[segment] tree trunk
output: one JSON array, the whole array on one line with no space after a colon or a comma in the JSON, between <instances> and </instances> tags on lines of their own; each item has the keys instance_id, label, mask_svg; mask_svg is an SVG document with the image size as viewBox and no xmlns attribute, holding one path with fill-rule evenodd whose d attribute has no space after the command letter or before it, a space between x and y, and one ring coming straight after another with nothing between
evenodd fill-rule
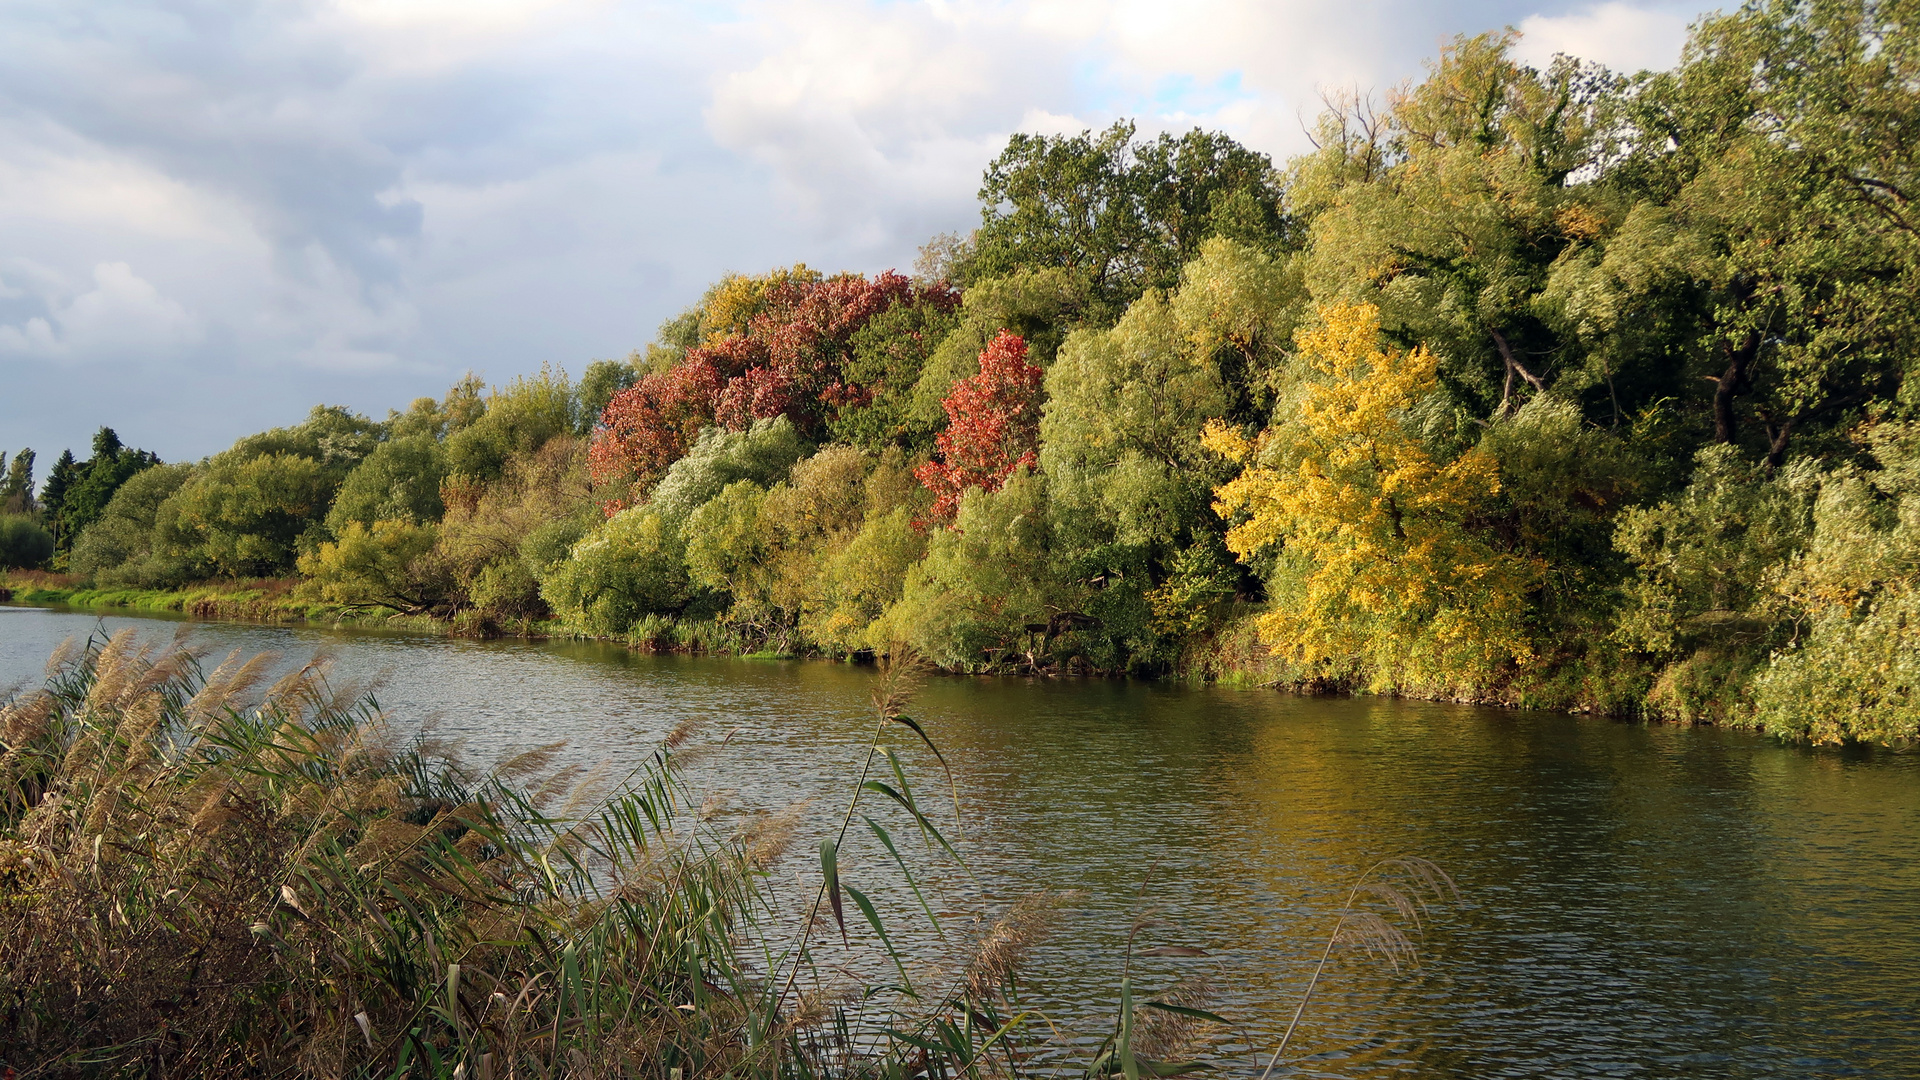
<instances>
[{"instance_id":1,"label":"tree trunk","mask_svg":"<svg viewBox=\"0 0 1920 1080\"><path fill-rule=\"evenodd\" d=\"M1769 451L1765 461L1770 468L1777 468L1784 463L1787 446L1798 419L1797 417L1791 417L1776 428L1769 422L1766 428L1769 441Z\"/></svg>"},{"instance_id":2,"label":"tree trunk","mask_svg":"<svg viewBox=\"0 0 1920 1080\"><path fill-rule=\"evenodd\" d=\"M1737 395L1745 390L1750 367L1759 347L1760 339L1757 333L1751 332L1736 346L1728 351L1729 365L1719 377L1708 376L1707 380L1715 384L1714 399L1715 441L1722 443L1734 443L1737 439L1737 421L1734 410L1734 401Z\"/></svg>"}]
</instances>

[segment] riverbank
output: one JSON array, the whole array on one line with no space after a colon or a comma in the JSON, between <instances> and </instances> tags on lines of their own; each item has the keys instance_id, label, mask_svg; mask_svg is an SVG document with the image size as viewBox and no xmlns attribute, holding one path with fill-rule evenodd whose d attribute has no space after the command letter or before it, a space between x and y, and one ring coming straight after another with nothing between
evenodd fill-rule
<instances>
[{"instance_id":1,"label":"riverbank","mask_svg":"<svg viewBox=\"0 0 1920 1080\"><path fill-rule=\"evenodd\" d=\"M0 602L147 613L182 614L198 619L265 623L401 629L432 632L453 632L453 623L426 616L382 615L306 599L297 595L298 578L198 582L175 589L103 588L76 576L26 570L0 575Z\"/></svg>"},{"instance_id":2,"label":"riverbank","mask_svg":"<svg viewBox=\"0 0 1920 1080\"><path fill-rule=\"evenodd\" d=\"M0 575L0 602L185 615L197 619L336 628L395 630L473 638L571 639L609 641L646 654L810 658L844 661L858 657L821 652L793 642L768 642L717 619L694 620L657 615L644 616L625 635L584 635L554 620L497 620L469 610L449 618L354 609L301 597L298 578L200 582L169 590L96 587L77 576L31 571ZM1724 710L1708 714L1663 707L1654 673L1616 664L1604 677L1575 660L1520 674L1494 687L1422 686L1365 687L1335 680L1273 656L1259 640L1256 624L1261 611L1251 607L1228 616L1213 633L1195 640L1161 677L1165 681L1249 689L1264 688L1314 695L1343 694L1747 727L1754 725ZM1015 666L1006 673L1035 675L1035 670ZM1070 670L1048 674L1099 674Z\"/></svg>"},{"instance_id":3,"label":"riverbank","mask_svg":"<svg viewBox=\"0 0 1920 1080\"><path fill-rule=\"evenodd\" d=\"M97 587L74 575L18 570L0 576L0 602L58 605L77 609L176 614L206 620L412 632L469 638L574 639L612 642L646 654L854 660L860 656L824 652L793 641L769 641L722 620L647 615L623 635L585 635L553 619L500 620L469 609L450 618L356 609L301 597L298 577L203 582L168 590ZM1248 606L1227 615L1211 633L1196 638L1157 681L1251 689L1274 689L1310 695L1354 695L1749 728L1757 725L1733 708L1695 708L1655 672L1620 655L1598 661L1587 655L1565 655L1487 687L1383 685L1367 686L1339 680L1272 655L1257 635L1260 608ZM976 673L1099 675L1095 670L1026 668L1017 664L990 666Z\"/></svg>"}]
</instances>

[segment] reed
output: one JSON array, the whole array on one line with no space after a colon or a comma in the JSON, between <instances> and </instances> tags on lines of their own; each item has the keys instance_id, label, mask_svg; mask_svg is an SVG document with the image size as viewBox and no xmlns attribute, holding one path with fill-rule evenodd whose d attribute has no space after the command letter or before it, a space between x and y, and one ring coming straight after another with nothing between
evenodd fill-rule
<instances>
[{"instance_id":1,"label":"reed","mask_svg":"<svg viewBox=\"0 0 1920 1080\"><path fill-rule=\"evenodd\" d=\"M782 907L773 875L803 828L801 809L735 816L693 800L679 769L702 746L689 728L673 731L642 768L623 778L563 764L559 745L535 748L481 769L427 734L399 730L361 688L336 685L324 656L267 683L275 658L230 656L210 669L182 638L149 644L126 632L60 649L42 687L0 705L0 1071L19 1077L573 1077L954 1080L1068 1071L1136 1079L1187 1070L1223 1019L1203 1010L1204 987L1185 984L1149 1000L1123 975L1113 1037L1088 1063L1064 1066L1044 1046L1054 1027L1015 992L1024 960L1073 897L1033 896L968 934L938 919L923 880L928 859L965 863L917 792L911 751L936 764L958 811L957 791L934 742L908 712L914 665L885 664L863 768L821 849L811 904L797 913ZM840 850L859 831L927 921L911 939L842 873ZM1334 936L1402 958L1402 940L1349 913ZM898 942L943 940L953 961L932 967ZM846 954L861 948L875 961L863 968Z\"/></svg>"}]
</instances>

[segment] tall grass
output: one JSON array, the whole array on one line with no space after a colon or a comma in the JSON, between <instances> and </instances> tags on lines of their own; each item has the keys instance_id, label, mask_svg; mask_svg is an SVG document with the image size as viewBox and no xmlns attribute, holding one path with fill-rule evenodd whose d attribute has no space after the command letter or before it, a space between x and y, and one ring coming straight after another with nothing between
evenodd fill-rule
<instances>
[{"instance_id":1,"label":"tall grass","mask_svg":"<svg viewBox=\"0 0 1920 1080\"><path fill-rule=\"evenodd\" d=\"M556 744L478 770L432 739L395 728L363 692L333 685L319 659L266 684L275 658L230 656L209 671L183 641L143 645L131 630L56 653L43 687L0 705L0 1070L22 1077L120 1076L506 1077L972 1078L1061 1070L1046 1022L1016 992L1023 962L1069 897L1032 896L969 936L940 923L917 868L928 858L960 859L913 784L908 749L944 768L938 749L904 709L909 683L897 666L876 693L874 734L801 911L783 909L769 874L796 836L798 813L754 814L735 827L695 809L678 770L695 746L678 730L630 777L560 766ZM1071 1072L1136 1079L1182 1072L1204 1033L1225 1024L1190 986L1151 999L1122 975L1119 1010L1105 1044ZM841 874L840 851L854 831L867 833L935 936L952 940L963 960L936 972L897 946L911 935ZM1390 925L1367 923L1372 946L1404 941ZM846 957L864 944L869 964Z\"/></svg>"}]
</instances>

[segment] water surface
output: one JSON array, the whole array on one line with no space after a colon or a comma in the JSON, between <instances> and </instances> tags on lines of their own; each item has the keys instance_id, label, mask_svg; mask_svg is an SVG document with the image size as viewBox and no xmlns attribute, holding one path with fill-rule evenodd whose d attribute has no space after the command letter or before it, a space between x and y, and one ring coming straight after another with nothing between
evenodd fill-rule
<instances>
[{"instance_id":1,"label":"water surface","mask_svg":"<svg viewBox=\"0 0 1920 1080\"><path fill-rule=\"evenodd\" d=\"M1294 1041L1301 1053L1279 1075L1327 1077L1920 1077L1920 954L1910 938L1920 907L1920 755L1792 748L1749 734L1449 706L1097 681L939 678L924 685L913 706L955 770L964 816L963 847L979 882L945 871L945 908L991 908L1043 887L1084 893L1061 932L1035 955L1033 995L1076 1041L1100 1035L1092 1018L1111 1014L1128 927L1144 907L1158 913L1140 942L1203 947L1205 958L1135 960L1135 979L1152 992L1182 980L1210 985L1210 1007L1244 1026L1222 1049L1274 1043L1349 884L1374 859L1411 853L1437 861L1457 879L1464 899L1437 909L1420 942L1421 964L1397 974L1355 956L1334 965ZM478 760L563 738L579 758L631 768L680 720L702 719L716 751L695 769L694 782L735 806L776 808L811 797L807 850L841 810L871 732L871 669L821 663L649 657L590 643L493 642L211 623L190 625L193 642L207 651L333 652L340 680L377 680L380 703L404 723L429 718ZM37 680L47 654L65 636L135 625L161 639L176 629L164 621L0 606L0 687ZM910 904L894 873L856 843L846 873L901 919ZM812 860L796 854L780 872L801 883ZM923 795L941 789L921 753Z\"/></svg>"}]
</instances>

